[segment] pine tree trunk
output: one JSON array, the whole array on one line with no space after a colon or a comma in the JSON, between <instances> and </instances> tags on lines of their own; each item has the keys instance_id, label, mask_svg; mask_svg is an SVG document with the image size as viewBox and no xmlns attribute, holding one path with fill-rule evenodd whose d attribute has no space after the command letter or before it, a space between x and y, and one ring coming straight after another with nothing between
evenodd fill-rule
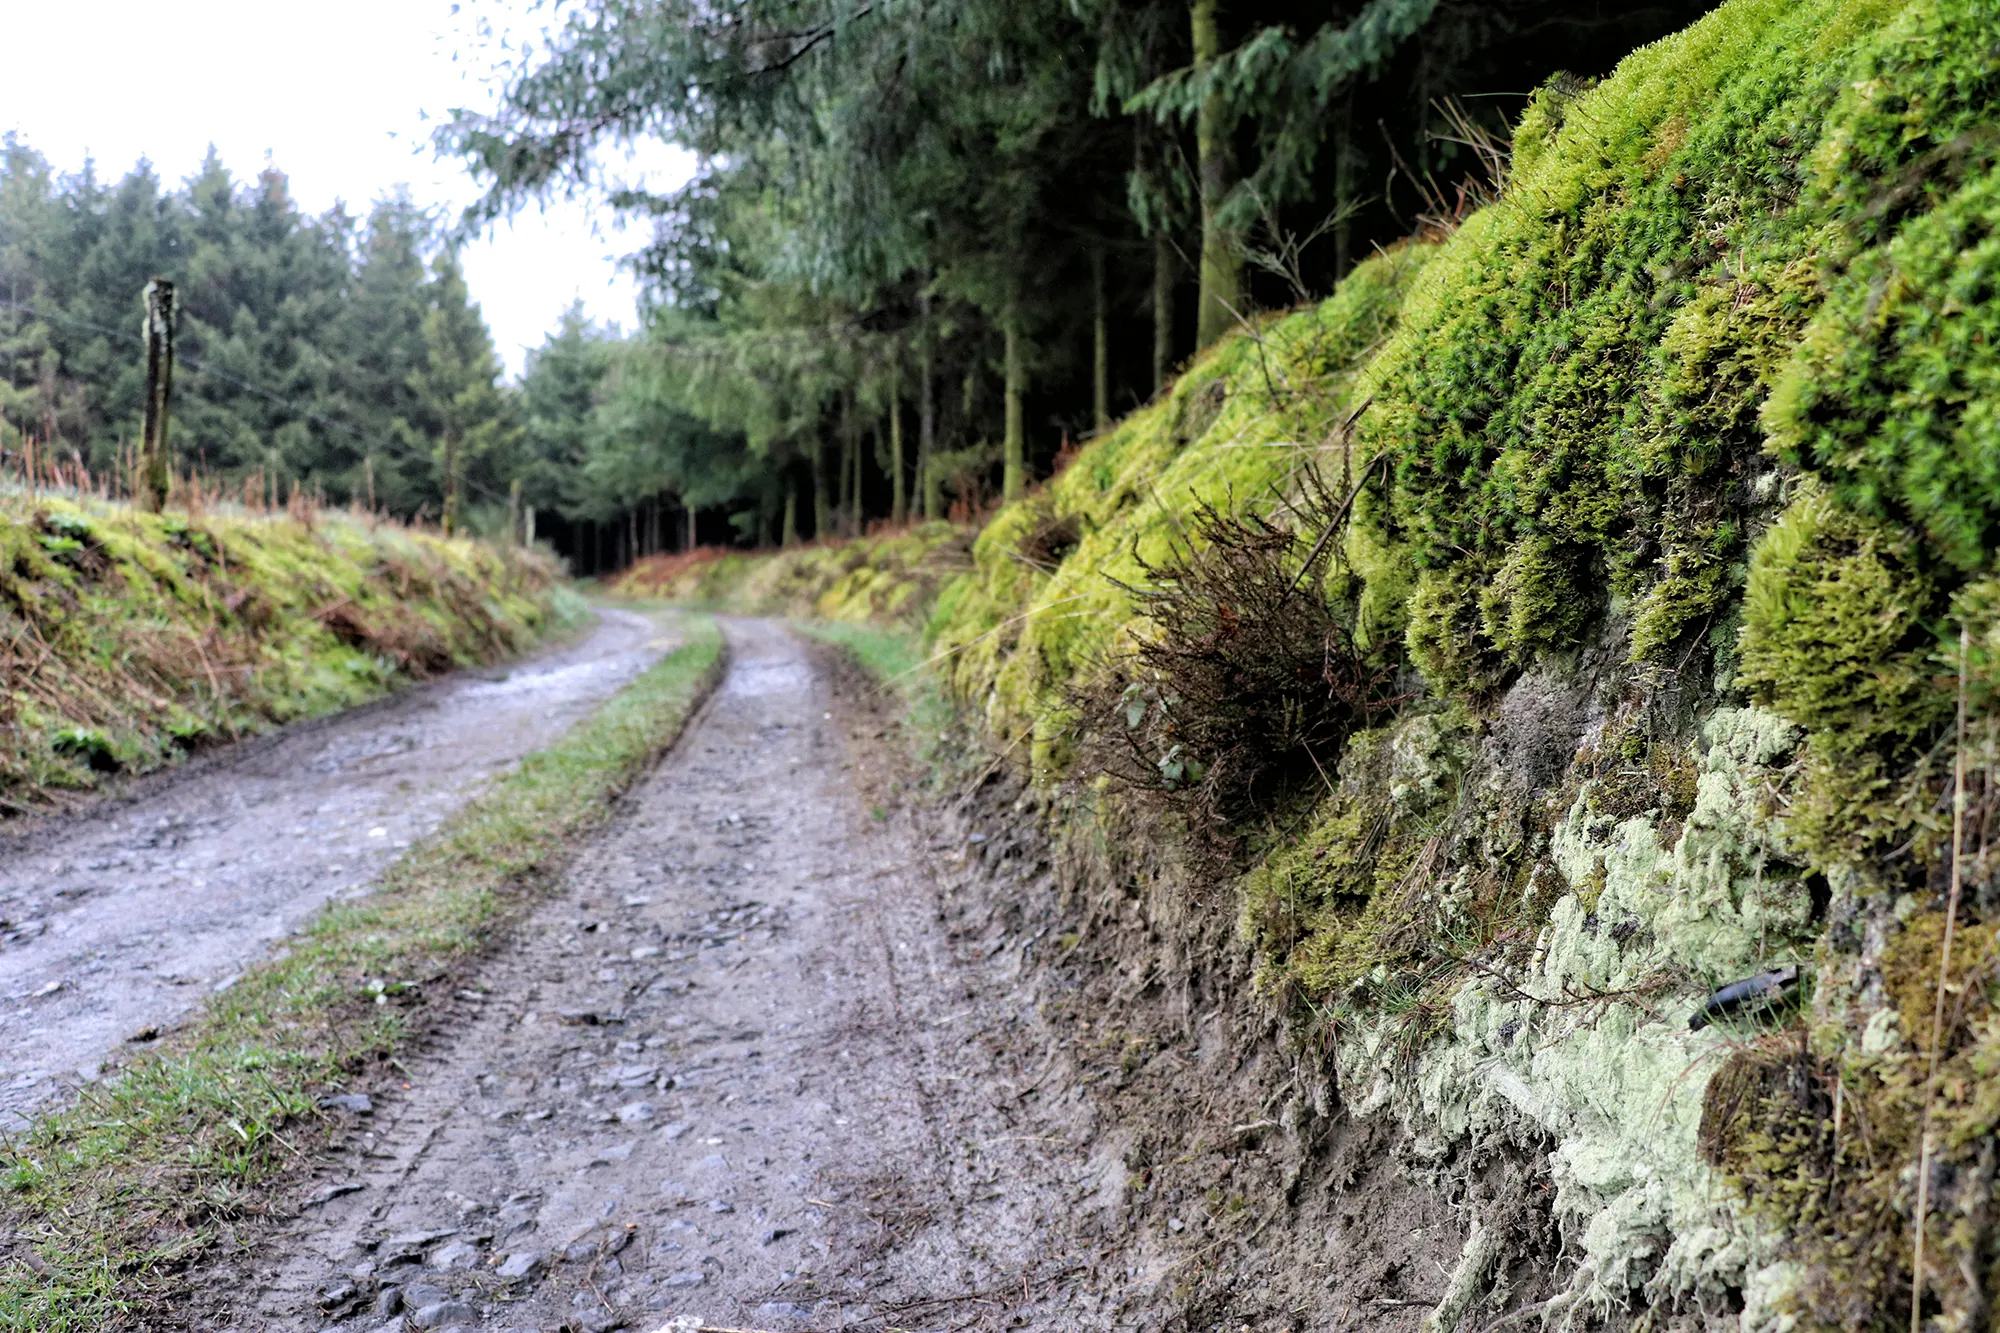
<instances>
[{"instance_id":1,"label":"pine tree trunk","mask_svg":"<svg viewBox=\"0 0 2000 1333\"><path fill-rule=\"evenodd\" d=\"M892 523L900 528L907 520L907 503L904 450L900 396L900 358L891 364L891 387L889 409L890 456L892 480Z\"/></svg>"},{"instance_id":2,"label":"pine tree trunk","mask_svg":"<svg viewBox=\"0 0 2000 1333\"><path fill-rule=\"evenodd\" d=\"M797 541L797 496L795 482L787 476L781 533L781 545L787 548L794 546Z\"/></svg>"},{"instance_id":3,"label":"pine tree trunk","mask_svg":"<svg viewBox=\"0 0 2000 1333\"><path fill-rule=\"evenodd\" d=\"M1012 502L1024 492L1026 481L1025 437L1023 407L1025 374L1018 302L1010 301L1004 324L1005 367L1003 465L1003 500Z\"/></svg>"},{"instance_id":4,"label":"pine tree trunk","mask_svg":"<svg viewBox=\"0 0 2000 1333\"><path fill-rule=\"evenodd\" d=\"M1102 248L1098 246L1092 253L1093 309L1093 399L1095 432L1100 435L1108 431L1111 423L1108 356L1108 325L1105 260Z\"/></svg>"},{"instance_id":5,"label":"pine tree trunk","mask_svg":"<svg viewBox=\"0 0 2000 1333\"><path fill-rule=\"evenodd\" d=\"M1206 348L1231 328L1240 307L1240 263L1232 238L1223 229L1218 213L1233 182L1227 110L1221 93L1204 97L1197 111L1196 141L1202 230L1197 321L1197 348ZM1194 0L1190 10L1195 74L1198 79L1222 53L1217 20L1218 0Z\"/></svg>"},{"instance_id":6,"label":"pine tree trunk","mask_svg":"<svg viewBox=\"0 0 2000 1333\"><path fill-rule=\"evenodd\" d=\"M924 517L929 521L943 518L942 483L935 465L935 397L934 354L930 313L931 295L926 290L921 297L919 437L918 448L918 474Z\"/></svg>"},{"instance_id":7,"label":"pine tree trunk","mask_svg":"<svg viewBox=\"0 0 2000 1333\"><path fill-rule=\"evenodd\" d=\"M1353 92L1351 87L1342 100L1331 129L1334 151L1334 274L1336 282L1345 277L1352 266L1352 217L1357 207L1357 184L1360 164L1352 130Z\"/></svg>"},{"instance_id":8,"label":"pine tree trunk","mask_svg":"<svg viewBox=\"0 0 2000 1333\"><path fill-rule=\"evenodd\" d=\"M826 449L824 439L815 437L810 455L814 504L814 540L823 542L831 536L831 507L826 466Z\"/></svg>"},{"instance_id":9,"label":"pine tree trunk","mask_svg":"<svg viewBox=\"0 0 2000 1333\"><path fill-rule=\"evenodd\" d=\"M1176 260L1170 235L1163 230L1154 236L1154 270L1152 300L1153 330L1153 392L1156 397L1165 391L1172 362L1173 330L1173 291L1176 272Z\"/></svg>"}]
</instances>

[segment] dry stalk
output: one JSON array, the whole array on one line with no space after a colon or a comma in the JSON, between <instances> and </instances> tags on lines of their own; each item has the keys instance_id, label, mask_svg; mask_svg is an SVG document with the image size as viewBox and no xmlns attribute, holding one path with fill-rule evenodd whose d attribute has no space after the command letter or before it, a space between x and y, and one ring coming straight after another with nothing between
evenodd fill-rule
<instances>
[{"instance_id":1,"label":"dry stalk","mask_svg":"<svg viewBox=\"0 0 2000 1333\"><path fill-rule=\"evenodd\" d=\"M1967 663L1969 651L1969 628L1961 626L1960 659L1957 677L1956 742L1953 787L1953 826L1950 862L1950 883L1941 950L1921 1126L1912 1280L1911 1333L1921 1333L1925 1238L1928 1206L1931 1128L1955 925L1962 892L1962 850L1965 810L1965 760L1967 713Z\"/></svg>"}]
</instances>

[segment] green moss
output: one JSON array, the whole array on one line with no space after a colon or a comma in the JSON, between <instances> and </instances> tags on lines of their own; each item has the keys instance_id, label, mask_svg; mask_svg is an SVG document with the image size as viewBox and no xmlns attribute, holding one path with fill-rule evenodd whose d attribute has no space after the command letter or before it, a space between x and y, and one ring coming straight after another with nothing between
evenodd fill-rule
<instances>
[{"instance_id":1,"label":"green moss","mask_svg":"<svg viewBox=\"0 0 2000 1333\"><path fill-rule=\"evenodd\" d=\"M0 652L11 665L0 677L0 735L0 810L37 809L57 790L90 786L107 771L156 769L206 737L233 736L375 698L402 678L517 651L552 623L553 570L532 558L398 528L328 516L314 520L148 514L104 503L0 495Z\"/></svg>"},{"instance_id":2,"label":"green moss","mask_svg":"<svg viewBox=\"0 0 2000 1333\"><path fill-rule=\"evenodd\" d=\"M1854 860L1870 841L1893 835L1909 824L1910 812L1897 808L1898 775L1907 751L1949 717L1953 695L1937 685L1931 618L1943 609L1938 582L1921 567L1917 544L1904 531L1854 515L1808 485L1759 545L1748 580L1738 684L1811 731L1814 779L1799 817L1802 833L1828 856Z\"/></svg>"}]
</instances>

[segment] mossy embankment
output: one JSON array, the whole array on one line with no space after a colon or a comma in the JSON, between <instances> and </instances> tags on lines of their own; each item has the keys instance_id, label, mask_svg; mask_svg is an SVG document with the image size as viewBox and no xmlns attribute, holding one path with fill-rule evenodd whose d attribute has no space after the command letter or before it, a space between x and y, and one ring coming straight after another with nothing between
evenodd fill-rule
<instances>
[{"instance_id":1,"label":"mossy embankment","mask_svg":"<svg viewBox=\"0 0 2000 1333\"><path fill-rule=\"evenodd\" d=\"M0 768L0 808L15 814L44 809L114 773L156 769L193 748L369 700L410 679L520 651L559 619L556 569L541 557L330 513L262 517L144 513L123 505L16 493L0 494Z\"/></svg>"},{"instance_id":2,"label":"mossy embankment","mask_svg":"<svg viewBox=\"0 0 2000 1333\"><path fill-rule=\"evenodd\" d=\"M687 555L646 557L609 582L608 590L619 596L663 599L700 607L725 608L746 614L782 615L832 622L922 624L944 583L969 569L970 533L958 525L932 522L858 540L825 542L764 555L703 547Z\"/></svg>"},{"instance_id":3,"label":"mossy embankment","mask_svg":"<svg viewBox=\"0 0 2000 1333\"><path fill-rule=\"evenodd\" d=\"M1920 1226L1922 1316L1941 1328L1986 1327L2000 1270L1993 1197L2000 1110L2000 884L1988 855L2000 731L2000 18L1970 0L1732 0L1686 31L1633 54L1605 81L1542 89L1520 123L1502 196L1448 236L1411 243L1360 266L1328 300L1232 336L977 537L973 571L943 587L926 628L933 663L997 750L1018 757L1095 899L1116 890L1154 923L1119 969L1167 988L1243 964L1297 1064L1282 1120L1304 1145L1329 1116L1399 1125L1414 1180L1501 1144L1545 1162L1563 1265L1542 1318L1725 1318L1747 1328L1908 1326ZM1280 645L1203 573L1225 547L1245 570L1292 571L1326 603L1323 643ZM1504 1283L1527 1212L1477 1214L1436 1306L1441 1327L1521 1301ZM1255 781L1188 709L1235 670L1271 715ZM1711 993L1772 973L1781 1002L1708 1017ZM1171 1173L1184 1147L1159 1136L1126 1152L1132 1171ZM1179 823L1200 855L1159 855L1160 829ZM1229 1287L1227 1271L1203 1269L1190 1300ZM1216 917L1234 923L1230 958L1212 956ZM1229 801L1195 800L1228 764Z\"/></svg>"}]
</instances>

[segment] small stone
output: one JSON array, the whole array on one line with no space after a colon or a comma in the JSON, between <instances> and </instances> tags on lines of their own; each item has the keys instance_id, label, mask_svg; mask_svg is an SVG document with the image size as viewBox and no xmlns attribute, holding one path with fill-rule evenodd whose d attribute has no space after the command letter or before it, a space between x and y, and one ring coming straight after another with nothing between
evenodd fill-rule
<instances>
[{"instance_id":1,"label":"small stone","mask_svg":"<svg viewBox=\"0 0 2000 1333\"><path fill-rule=\"evenodd\" d=\"M456 1229L441 1229L437 1230L408 1233L387 1237L379 1244L383 1252L402 1250L421 1249L436 1241L448 1238L457 1234Z\"/></svg>"},{"instance_id":2,"label":"small stone","mask_svg":"<svg viewBox=\"0 0 2000 1333\"><path fill-rule=\"evenodd\" d=\"M441 1303L449 1299L449 1293L437 1286L426 1283L412 1283L402 1290L402 1307L407 1310L414 1310Z\"/></svg>"},{"instance_id":3,"label":"small stone","mask_svg":"<svg viewBox=\"0 0 2000 1333\"><path fill-rule=\"evenodd\" d=\"M1167 1224L1169 1231L1177 1234L1185 1229L1185 1224L1181 1219L1175 1218L1170 1218Z\"/></svg>"},{"instance_id":4,"label":"small stone","mask_svg":"<svg viewBox=\"0 0 2000 1333\"><path fill-rule=\"evenodd\" d=\"M399 1313L403 1306L403 1292L401 1287L392 1285L381 1288L372 1306L372 1313L374 1317L386 1319Z\"/></svg>"},{"instance_id":5,"label":"small stone","mask_svg":"<svg viewBox=\"0 0 2000 1333\"><path fill-rule=\"evenodd\" d=\"M629 1320L623 1313L601 1309L583 1313L578 1322L585 1333L609 1333L627 1327Z\"/></svg>"},{"instance_id":6,"label":"small stone","mask_svg":"<svg viewBox=\"0 0 2000 1333\"><path fill-rule=\"evenodd\" d=\"M538 1272L546 1263L546 1253L532 1250L515 1252L507 1256L497 1270L497 1276L504 1280L513 1281L529 1278Z\"/></svg>"},{"instance_id":7,"label":"small stone","mask_svg":"<svg viewBox=\"0 0 2000 1333\"><path fill-rule=\"evenodd\" d=\"M671 1122L664 1126L664 1132L666 1137L670 1142L679 1140L691 1131L692 1126L686 1122Z\"/></svg>"},{"instance_id":8,"label":"small stone","mask_svg":"<svg viewBox=\"0 0 2000 1333\"><path fill-rule=\"evenodd\" d=\"M463 1242L452 1242L434 1251L429 1258L429 1267L439 1271L452 1271L471 1267L477 1263L479 1251L473 1246Z\"/></svg>"},{"instance_id":9,"label":"small stone","mask_svg":"<svg viewBox=\"0 0 2000 1333\"><path fill-rule=\"evenodd\" d=\"M371 1332L374 1333L406 1333L406 1321L400 1317L394 1317Z\"/></svg>"},{"instance_id":10,"label":"small stone","mask_svg":"<svg viewBox=\"0 0 2000 1333\"><path fill-rule=\"evenodd\" d=\"M762 1244L769 1246L796 1233L796 1228L775 1228L765 1232L762 1237Z\"/></svg>"},{"instance_id":11,"label":"small stone","mask_svg":"<svg viewBox=\"0 0 2000 1333\"><path fill-rule=\"evenodd\" d=\"M574 1263L586 1262L597 1254L597 1246L594 1241L583 1240L572 1243L565 1248L564 1257L567 1262Z\"/></svg>"},{"instance_id":12,"label":"small stone","mask_svg":"<svg viewBox=\"0 0 2000 1333\"><path fill-rule=\"evenodd\" d=\"M663 1280L662 1285L669 1288L690 1288L702 1285L706 1280L707 1274L702 1270L696 1269L672 1273Z\"/></svg>"},{"instance_id":13,"label":"small stone","mask_svg":"<svg viewBox=\"0 0 2000 1333\"><path fill-rule=\"evenodd\" d=\"M707 1205L709 1211L718 1214L726 1214L735 1212L733 1203L724 1200L717 1199L709 1201Z\"/></svg>"},{"instance_id":14,"label":"small stone","mask_svg":"<svg viewBox=\"0 0 2000 1333\"><path fill-rule=\"evenodd\" d=\"M470 1305L460 1300L446 1300L420 1307L409 1318L410 1326L420 1329L442 1329L455 1324L470 1324L476 1321L477 1315Z\"/></svg>"},{"instance_id":15,"label":"small stone","mask_svg":"<svg viewBox=\"0 0 2000 1333\"><path fill-rule=\"evenodd\" d=\"M812 1318L812 1312L807 1308L792 1302L778 1301L764 1302L756 1308L755 1313L760 1319L769 1320L783 1319L806 1320Z\"/></svg>"},{"instance_id":16,"label":"small stone","mask_svg":"<svg viewBox=\"0 0 2000 1333\"><path fill-rule=\"evenodd\" d=\"M622 1123L637 1123L651 1120L655 1114L655 1108L650 1102L638 1101L621 1106L615 1113L617 1120Z\"/></svg>"},{"instance_id":17,"label":"small stone","mask_svg":"<svg viewBox=\"0 0 2000 1333\"><path fill-rule=\"evenodd\" d=\"M342 1111L358 1115L372 1114L372 1099L365 1094L354 1093L327 1096L319 1099L319 1106L323 1109Z\"/></svg>"},{"instance_id":18,"label":"small stone","mask_svg":"<svg viewBox=\"0 0 2000 1333\"><path fill-rule=\"evenodd\" d=\"M320 1308L324 1310L332 1310L346 1304L357 1296L357 1287L350 1281L341 1280L329 1284L319 1290L317 1298Z\"/></svg>"},{"instance_id":19,"label":"small stone","mask_svg":"<svg viewBox=\"0 0 2000 1333\"><path fill-rule=\"evenodd\" d=\"M320 1188L309 1198L308 1203L314 1205L323 1204L337 1198L366 1189L365 1182L350 1181L329 1184Z\"/></svg>"}]
</instances>

